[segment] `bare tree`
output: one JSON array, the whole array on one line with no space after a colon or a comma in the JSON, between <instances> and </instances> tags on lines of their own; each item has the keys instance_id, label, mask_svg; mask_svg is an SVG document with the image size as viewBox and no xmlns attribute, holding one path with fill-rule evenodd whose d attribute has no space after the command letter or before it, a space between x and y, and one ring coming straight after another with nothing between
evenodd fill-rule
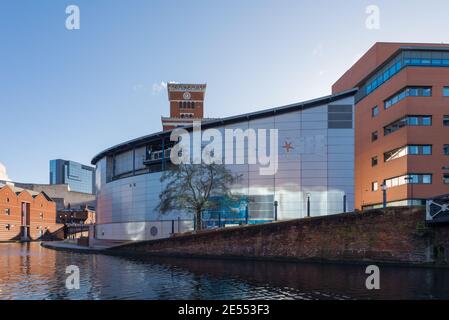
<instances>
[{"instance_id":1,"label":"bare tree","mask_svg":"<svg viewBox=\"0 0 449 320\"><path fill-rule=\"evenodd\" d=\"M173 166L162 175L161 181L165 186L159 197L160 202L156 209L162 213L166 213L173 210L184 210L194 214L196 230L201 230L202 226L202 212L207 209L215 208L218 204L210 198L212 196L217 195L229 198L235 197L230 190L230 186L241 177L237 175L234 175L221 164L203 164L182 164Z\"/></svg>"}]
</instances>

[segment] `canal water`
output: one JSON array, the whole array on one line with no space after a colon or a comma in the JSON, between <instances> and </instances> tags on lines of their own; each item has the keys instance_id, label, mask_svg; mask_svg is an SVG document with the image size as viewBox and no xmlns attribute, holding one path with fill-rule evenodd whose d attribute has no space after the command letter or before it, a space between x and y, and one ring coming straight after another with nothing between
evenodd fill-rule
<instances>
[{"instance_id":1,"label":"canal water","mask_svg":"<svg viewBox=\"0 0 449 320\"><path fill-rule=\"evenodd\" d=\"M341 265L215 260L159 258L138 259L57 251L41 247L39 243L20 244L19 243L0 244L0 299L437 299L449 299L449 270L390 267L380 267L380 290L367 290L365 286L365 265ZM77 266L80 271L80 288L76 290L67 290L66 285L66 270L67 266Z\"/></svg>"}]
</instances>

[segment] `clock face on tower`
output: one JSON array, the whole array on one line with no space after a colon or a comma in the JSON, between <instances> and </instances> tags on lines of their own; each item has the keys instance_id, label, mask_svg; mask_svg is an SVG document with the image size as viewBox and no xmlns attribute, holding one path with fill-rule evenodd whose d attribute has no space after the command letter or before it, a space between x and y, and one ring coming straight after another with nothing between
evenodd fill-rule
<instances>
[{"instance_id":1,"label":"clock face on tower","mask_svg":"<svg viewBox=\"0 0 449 320\"><path fill-rule=\"evenodd\" d=\"M185 100L190 100L191 96L190 92L184 92L183 97Z\"/></svg>"}]
</instances>

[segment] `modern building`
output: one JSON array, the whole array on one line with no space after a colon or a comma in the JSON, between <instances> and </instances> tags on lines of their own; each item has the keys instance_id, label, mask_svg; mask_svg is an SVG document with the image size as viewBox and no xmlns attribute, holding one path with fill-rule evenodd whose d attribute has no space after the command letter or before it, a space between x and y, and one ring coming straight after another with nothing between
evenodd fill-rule
<instances>
[{"instance_id":1,"label":"modern building","mask_svg":"<svg viewBox=\"0 0 449 320\"><path fill-rule=\"evenodd\" d=\"M12 184L8 184L0 183L0 241L25 240L41 240L54 238L56 233L64 226L56 223L56 203L51 200L44 192L36 192L16 187Z\"/></svg>"},{"instance_id":2,"label":"modern building","mask_svg":"<svg viewBox=\"0 0 449 320\"><path fill-rule=\"evenodd\" d=\"M170 112L170 117L161 117L162 125L164 131L183 126L192 125L193 121L210 120L204 118L204 103L207 84L180 84L170 83L167 85L167 89Z\"/></svg>"},{"instance_id":3,"label":"modern building","mask_svg":"<svg viewBox=\"0 0 449 320\"><path fill-rule=\"evenodd\" d=\"M332 214L353 210L354 196L354 139L353 118L355 89L309 101L238 116L204 122L201 130L215 129L222 133L227 129L237 131L278 129L278 139L268 146L270 152L278 152L278 170L272 175L261 174L262 164L249 164L247 152L243 164L226 164L228 169L243 176L231 189L241 196L241 201L234 204L235 208L228 211L223 210L222 219L230 224L243 223L247 217L248 223L266 222L275 220L275 202L277 206L277 219L282 220ZM170 154L174 142L170 140L171 129L135 139L110 148L95 156L91 163L96 166L97 211L97 237L101 239L139 240L166 237L173 231L184 230L192 227L192 216L182 212L160 213L156 209L163 186L160 181L161 174L171 165ZM248 147L248 139L239 142L233 137L230 145L226 140L226 151L231 144L233 154ZM206 224L217 219L211 212L205 214ZM242 208L248 206L246 218L242 216ZM186 128L192 136L192 126Z\"/></svg>"},{"instance_id":4,"label":"modern building","mask_svg":"<svg viewBox=\"0 0 449 320\"><path fill-rule=\"evenodd\" d=\"M332 90L334 94L353 88L358 88L355 101L355 208L366 209L383 206L384 190L388 206L423 204L425 199L449 193L449 44L376 43L365 55L334 84Z\"/></svg>"},{"instance_id":5,"label":"modern building","mask_svg":"<svg viewBox=\"0 0 449 320\"><path fill-rule=\"evenodd\" d=\"M50 185L61 184L65 184L69 185L71 191L91 194L95 194L95 168L78 163L77 162L59 159L50 161Z\"/></svg>"},{"instance_id":6,"label":"modern building","mask_svg":"<svg viewBox=\"0 0 449 320\"><path fill-rule=\"evenodd\" d=\"M202 130L212 128L222 132L227 129L247 130L254 129L278 129L279 169L274 176L261 176L259 170L261 166L249 164L227 165L230 170L243 175L243 182L233 186L234 191L242 194L242 201L235 203L224 220L236 225L249 216L248 223L272 221L275 213L273 204L277 204L277 217L281 220L367 209L383 206L385 202L387 206L418 205L430 198L449 193L449 44L377 43L332 86L332 95L314 100L243 115L203 122ZM168 235L173 228L156 222L191 218L178 211L162 216L155 210L162 187L159 181L161 174L171 165L169 157L173 143L170 139L171 129L183 124L165 124L164 131L123 143L103 151L91 161L96 166L97 182L97 236L108 239L150 239ZM184 98L178 94L170 98L172 108L182 109ZM206 212L205 217L207 225L217 219L213 212ZM226 140L224 148L230 148Z\"/></svg>"}]
</instances>

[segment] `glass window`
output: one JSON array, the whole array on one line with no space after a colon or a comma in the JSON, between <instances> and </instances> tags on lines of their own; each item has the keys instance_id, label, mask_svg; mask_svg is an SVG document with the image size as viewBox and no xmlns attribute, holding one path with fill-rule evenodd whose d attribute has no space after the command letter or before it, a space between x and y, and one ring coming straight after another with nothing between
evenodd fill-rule
<instances>
[{"instance_id":1,"label":"glass window","mask_svg":"<svg viewBox=\"0 0 449 320\"><path fill-rule=\"evenodd\" d=\"M372 166L377 166L378 162L378 157L376 156L374 157L372 157Z\"/></svg>"},{"instance_id":2,"label":"glass window","mask_svg":"<svg viewBox=\"0 0 449 320\"><path fill-rule=\"evenodd\" d=\"M448 97L449 97L449 87L444 87L443 90L443 96Z\"/></svg>"},{"instance_id":3,"label":"glass window","mask_svg":"<svg viewBox=\"0 0 449 320\"><path fill-rule=\"evenodd\" d=\"M409 177L407 176L402 176L398 177L398 185L404 185L408 183L408 181Z\"/></svg>"},{"instance_id":4,"label":"glass window","mask_svg":"<svg viewBox=\"0 0 449 320\"><path fill-rule=\"evenodd\" d=\"M432 182L432 176L428 174L426 174L422 176L422 183L425 184L431 184Z\"/></svg>"},{"instance_id":5,"label":"glass window","mask_svg":"<svg viewBox=\"0 0 449 320\"><path fill-rule=\"evenodd\" d=\"M408 95L411 96L418 96L418 89L416 88L411 88L409 89L408 90Z\"/></svg>"},{"instance_id":6,"label":"glass window","mask_svg":"<svg viewBox=\"0 0 449 320\"><path fill-rule=\"evenodd\" d=\"M369 84L366 89L367 94L371 93L372 89L372 88L371 84Z\"/></svg>"},{"instance_id":7,"label":"glass window","mask_svg":"<svg viewBox=\"0 0 449 320\"><path fill-rule=\"evenodd\" d=\"M377 191L378 189L378 182L376 181L377 182L373 182L372 185L372 191Z\"/></svg>"},{"instance_id":8,"label":"glass window","mask_svg":"<svg viewBox=\"0 0 449 320\"><path fill-rule=\"evenodd\" d=\"M422 96L427 97L431 96L432 94L432 89L430 88L423 88L422 92Z\"/></svg>"},{"instance_id":9,"label":"glass window","mask_svg":"<svg viewBox=\"0 0 449 320\"><path fill-rule=\"evenodd\" d=\"M397 103L402 100L408 96L418 97L421 96L428 97L432 95L432 89L429 87L407 87L388 99L384 101L384 108L387 109L393 105Z\"/></svg>"},{"instance_id":10,"label":"glass window","mask_svg":"<svg viewBox=\"0 0 449 320\"><path fill-rule=\"evenodd\" d=\"M405 177L405 180L409 182L408 183L416 184L419 183L419 176L415 174L412 174L407 177Z\"/></svg>"},{"instance_id":11,"label":"glass window","mask_svg":"<svg viewBox=\"0 0 449 320\"><path fill-rule=\"evenodd\" d=\"M10 209L8 208L6 209L5 210L5 214L8 216L10 216Z\"/></svg>"},{"instance_id":12,"label":"glass window","mask_svg":"<svg viewBox=\"0 0 449 320\"><path fill-rule=\"evenodd\" d=\"M431 118L432 117L422 117L422 125L427 126L431 126L432 123Z\"/></svg>"},{"instance_id":13,"label":"glass window","mask_svg":"<svg viewBox=\"0 0 449 320\"><path fill-rule=\"evenodd\" d=\"M419 122L417 117L409 117L408 120L408 125L415 126L416 126L420 123Z\"/></svg>"},{"instance_id":14,"label":"glass window","mask_svg":"<svg viewBox=\"0 0 449 320\"><path fill-rule=\"evenodd\" d=\"M444 155L449 155L449 144L445 144L443 149L444 153Z\"/></svg>"},{"instance_id":15,"label":"glass window","mask_svg":"<svg viewBox=\"0 0 449 320\"><path fill-rule=\"evenodd\" d=\"M443 177L443 181L445 184L449 184L449 174L444 174Z\"/></svg>"},{"instance_id":16,"label":"glass window","mask_svg":"<svg viewBox=\"0 0 449 320\"><path fill-rule=\"evenodd\" d=\"M371 139L372 141L376 141L378 138L378 131L376 131L372 133Z\"/></svg>"},{"instance_id":17,"label":"glass window","mask_svg":"<svg viewBox=\"0 0 449 320\"><path fill-rule=\"evenodd\" d=\"M393 187L398 186L399 184L399 179L397 176L396 178L392 178L391 181L392 188Z\"/></svg>"},{"instance_id":18,"label":"glass window","mask_svg":"<svg viewBox=\"0 0 449 320\"><path fill-rule=\"evenodd\" d=\"M356 102L357 102L364 98L397 74L405 67L412 65L412 66L423 67L431 66L438 67L449 67L449 55L442 52L431 50L420 51L414 50L405 50L397 54L397 55L393 60L375 73L363 86L362 90L360 90L360 95L356 96ZM431 96L431 89L427 88L423 90L416 89L410 93L414 96Z\"/></svg>"},{"instance_id":19,"label":"glass window","mask_svg":"<svg viewBox=\"0 0 449 320\"><path fill-rule=\"evenodd\" d=\"M443 121L443 125L445 126L449 126L449 116L444 116Z\"/></svg>"},{"instance_id":20,"label":"glass window","mask_svg":"<svg viewBox=\"0 0 449 320\"><path fill-rule=\"evenodd\" d=\"M418 155L419 153L419 147L417 146L409 146L408 150L408 154L413 155Z\"/></svg>"},{"instance_id":21,"label":"glass window","mask_svg":"<svg viewBox=\"0 0 449 320\"><path fill-rule=\"evenodd\" d=\"M422 146L422 154L425 155L431 155L432 153L432 146L430 145L426 145Z\"/></svg>"},{"instance_id":22,"label":"glass window","mask_svg":"<svg viewBox=\"0 0 449 320\"><path fill-rule=\"evenodd\" d=\"M372 108L372 117L376 117L379 113L379 109L378 106L376 106Z\"/></svg>"},{"instance_id":23,"label":"glass window","mask_svg":"<svg viewBox=\"0 0 449 320\"><path fill-rule=\"evenodd\" d=\"M387 162L407 155L407 149L406 147L402 147L384 153L384 161Z\"/></svg>"},{"instance_id":24,"label":"glass window","mask_svg":"<svg viewBox=\"0 0 449 320\"><path fill-rule=\"evenodd\" d=\"M399 97L398 96L394 96L391 100L392 105L393 104L395 104L399 101Z\"/></svg>"}]
</instances>

